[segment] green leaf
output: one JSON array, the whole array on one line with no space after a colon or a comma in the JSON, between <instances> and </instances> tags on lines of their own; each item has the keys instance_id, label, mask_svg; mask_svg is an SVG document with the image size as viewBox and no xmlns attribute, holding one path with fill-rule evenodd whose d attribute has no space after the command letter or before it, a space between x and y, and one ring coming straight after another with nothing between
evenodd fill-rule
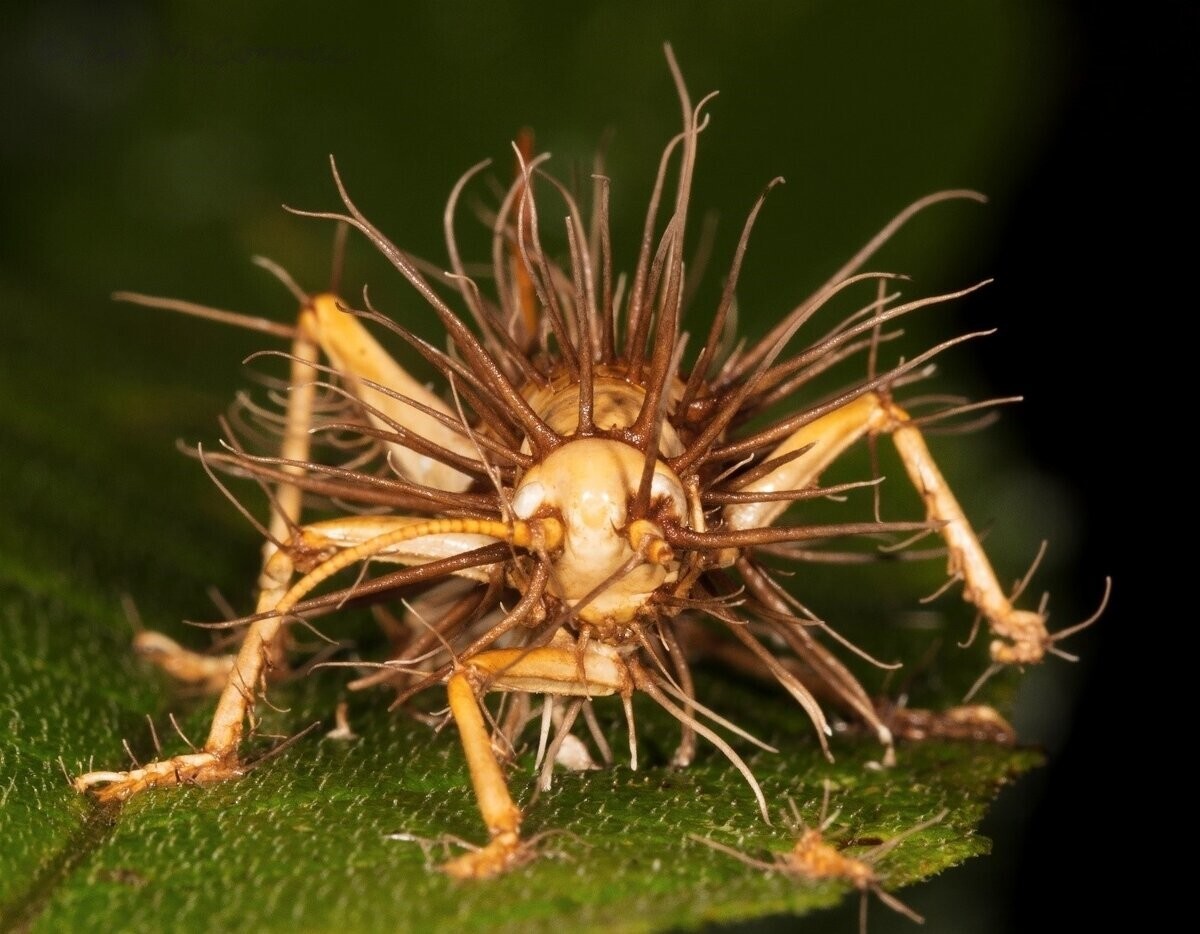
<instances>
[{"instance_id":1,"label":"green leaf","mask_svg":"<svg viewBox=\"0 0 1200 934\"><path fill-rule=\"evenodd\" d=\"M762 822L748 787L711 748L689 770L670 770L660 762L673 736L661 717L639 707L646 746L659 762L634 773L623 763L601 772L557 775L553 790L532 802L530 756L523 757L511 780L527 810L526 831L541 838L539 860L497 881L457 884L433 868L454 847L412 842L453 836L480 841L481 828L457 739L361 698L351 712L355 741L323 739L318 731L241 781L203 788L154 790L130 801L117 815L89 805L64 784L59 754L76 770L79 755L99 749L121 757L98 724L131 724L148 699L133 673L76 687L44 675L45 662L4 673L31 689L18 703L14 737L0 757L0 778L9 789L3 850L7 921L36 917L36 930L167 927L388 930L399 928L482 930L553 930L568 916L579 930L651 930L786 911L800 913L838 903L847 885L813 885L752 869L688 837L698 834L763 859L790 846L791 830ZM776 728L763 734L783 745L783 753L754 755L749 761L769 800L780 806L789 798L815 823L825 780L834 783L833 805L841 811L830 838L885 840L947 807L947 820L904 843L880 867L889 887L904 885L987 851L989 843L972 832L998 785L1037 761L1038 754L988 746L930 744L902 749L902 765L894 770L871 770L872 744L840 743L837 765L825 764L793 709L753 686L701 683L702 696L722 709L753 710L745 726ZM327 724L338 693L332 679L311 679L271 694L289 712L271 714L262 729L291 728L319 719ZM22 630L75 632L80 621L61 606L41 604L4 636L15 639ZM37 659L47 649L70 667L87 667L82 646L63 640L21 647L20 658ZM54 730L40 734L29 726L42 703Z\"/></svg>"}]
</instances>

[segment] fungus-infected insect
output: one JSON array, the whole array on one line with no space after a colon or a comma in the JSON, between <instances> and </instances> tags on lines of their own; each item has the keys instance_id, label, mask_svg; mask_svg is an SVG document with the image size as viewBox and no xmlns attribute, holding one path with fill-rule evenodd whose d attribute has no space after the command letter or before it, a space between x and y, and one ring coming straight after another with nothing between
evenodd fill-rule
<instances>
[{"instance_id":1,"label":"fungus-infected insect","mask_svg":"<svg viewBox=\"0 0 1200 934\"><path fill-rule=\"evenodd\" d=\"M990 627L994 663L1035 663L1055 649L1042 612L1015 609L912 419L893 399L936 355L977 334L951 339L886 370L876 366L888 326L907 315L979 288L899 302L896 275L860 271L875 250L914 214L942 200L981 197L969 191L938 192L904 209L822 287L753 344L731 342L737 275L763 192L747 220L708 336L685 364L685 242L692 178L707 98L694 105L668 49L684 123L662 155L632 278L615 277L608 228L609 179L596 169L588 224L571 192L542 169L546 158L517 150L519 172L491 219L493 297L467 276L454 233L455 207L477 164L453 188L444 218L450 272L440 276L393 244L355 205L334 168L343 213L295 212L336 221L363 233L410 283L448 332L449 351L439 350L371 307L354 313L335 294L305 295L283 274L302 304L295 328L144 296L124 298L218 317L292 339L290 383L284 413L247 409L283 439L273 455L252 454L229 432L224 453L203 455L206 464L274 486L257 611L236 657L203 658L149 633L138 644L175 675L222 691L204 749L125 772L92 772L74 782L103 800L119 800L147 787L233 778L245 771L238 750L269 672L285 662L287 623L341 606L425 591L397 632L395 657L355 685L393 684L403 700L438 683L445 685L489 838L486 845L445 865L452 875L477 878L501 872L528 857L501 761L530 717L530 695L543 695L544 786L555 762L587 764L587 750L571 732L580 712L592 727L591 699L617 694L630 718L631 759L637 767L631 696L641 690L684 726L674 764L690 763L699 735L717 746L746 777L766 818L766 801L747 765L714 727L748 735L696 698L686 650L700 645L693 620L704 616L741 659L775 678L812 718L825 754L828 726L816 689L872 729L890 757L893 737L858 681L818 636L824 628L777 583L764 557L797 558L798 543L868 533L934 531L943 538L951 572ZM849 446L878 435L890 435L926 509L920 522L777 525L790 504L874 482L820 488L817 479ZM406 373L367 331L363 318L404 338L447 380L444 393L434 392ZM867 358L867 376L832 396L805 399L815 376L858 353ZM835 296L871 294L798 351L792 341ZM542 246L543 219L552 206L565 217L565 255L558 262ZM488 691L514 696L503 717L492 718L483 701ZM678 180L665 226L657 220L668 174ZM456 292L474 327L451 308L439 289ZM781 401L792 407L786 415L748 424ZM326 583L342 570L359 574L338 590ZM368 577L376 561L405 567ZM310 512L323 505L334 517L312 522Z\"/></svg>"},{"instance_id":2,"label":"fungus-infected insect","mask_svg":"<svg viewBox=\"0 0 1200 934\"><path fill-rule=\"evenodd\" d=\"M790 814L785 813L783 823L793 833L795 840L790 850L774 854L770 861L753 858L732 847L695 834L689 835L692 839L730 856L754 868L779 873L799 881L814 884L833 881L847 883L860 892L859 934L866 932L868 894L874 893L886 906L918 923L923 923L923 918L882 887L884 880L876 870L880 861L908 838L940 823L950 812L945 810L854 856L848 855L826 839L826 832L838 818L840 811L828 814L830 787L826 782L817 827L810 827L804 822L794 801L789 799Z\"/></svg>"}]
</instances>

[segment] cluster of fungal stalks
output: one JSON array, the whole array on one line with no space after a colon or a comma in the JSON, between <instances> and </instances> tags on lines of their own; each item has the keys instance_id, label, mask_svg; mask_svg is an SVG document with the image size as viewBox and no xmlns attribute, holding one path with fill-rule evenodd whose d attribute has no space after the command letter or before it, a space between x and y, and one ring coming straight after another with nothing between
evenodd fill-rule
<instances>
[{"instance_id":1,"label":"cluster of fungal stalks","mask_svg":"<svg viewBox=\"0 0 1200 934\"><path fill-rule=\"evenodd\" d=\"M683 323L692 289L685 260L692 179L709 96L694 104L668 50L683 123L662 154L631 277L616 274L609 232L609 181L598 162L591 179L590 216L527 146L515 146L518 172L489 220L492 233L491 290L468 274L454 235L458 201L483 162L456 183L444 214L449 271L440 271L398 247L356 207L334 167L341 211L293 213L331 220L366 237L406 279L446 330L443 350L363 300L360 310L331 292L308 296L277 268L302 305L295 328L135 294L123 298L225 319L289 338L291 373L280 412L244 401L222 452L203 454L206 465L259 480L272 503L258 606L237 656L203 659L149 634L139 640L164 666L223 691L204 750L124 773L92 773L76 783L112 800L153 785L225 779L242 773L239 746L269 671L285 664L287 623L313 619L351 602L374 604L393 639L393 656L353 686L393 685L400 703L434 685L446 685L489 836L487 845L446 865L455 876L480 877L503 871L528 856L501 766L542 696L541 784L548 784L554 763L588 765L593 756L572 731L581 712L603 760L612 755L591 711L593 698L619 694L630 717L631 758L638 756L630 697L641 690L683 725L674 765L691 762L700 736L715 744L745 776L766 816L766 801L750 770L720 730L758 742L696 696L689 660L704 653L776 680L811 718L825 754L830 729L818 696L872 729L890 759L894 736L861 684L830 646L849 645L780 584L772 563L804 561L819 544L838 537L925 532L941 536L951 572L990 629L994 663L1031 663L1056 650L1042 611L1016 610L921 437L921 424L977 408L953 403L915 420L893 400L897 390L928 375L931 359L978 334L955 337L891 367L880 367L881 348L905 316L980 288L902 301L899 275L861 270L876 250L915 214L944 200L983 198L971 191L943 191L911 204L810 296L752 342L737 337L735 293L752 226L775 179L750 210L706 335L690 353ZM793 503L864 487L878 491L878 480L821 487L820 476L848 447L889 434L926 509L914 522L780 523ZM398 335L446 380L441 393L422 385L391 359L365 325ZM866 374L830 395L813 393L816 377L857 355ZM236 437L266 427L281 439L276 453L254 454ZM820 312L859 292L866 298L829 327L813 328ZM564 218L565 248L558 258L542 245L547 217ZM504 710L493 714L482 702L490 690L506 694ZM325 582L346 569L358 571L351 583L331 588ZM314 522L308 514L322 507L335 516ZM371 575L377 562L402 568ZM384 609L404 597L405 613Z\"/></svg>"}]
</instances>

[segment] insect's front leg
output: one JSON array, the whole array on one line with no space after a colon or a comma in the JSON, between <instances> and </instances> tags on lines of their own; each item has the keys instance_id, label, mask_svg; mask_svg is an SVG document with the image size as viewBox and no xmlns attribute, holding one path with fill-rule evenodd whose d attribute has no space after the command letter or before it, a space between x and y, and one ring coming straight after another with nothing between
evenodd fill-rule
<instances>
[{"instance_id":1,"label":"insect's front leg","mask_svg":"<svg viewBox=\"0 0 1200 934\"><path fill-rule=\"evenodd\" d=\"M927 518L936 525L947 547L950 576L964 582L963 598L980 610L995 638L989 649L995 662L1009 664L1040 662L1051 643L1042 613L1015 608L1001 587L983 547L929 451L920 432L904 410L882 395L870 393L799 429L768 456L774 458L811 445L810 449L772 472L742 488L741 492L770 492L802 488L815 483L821 472L852 444L865 435L891 434L909 477L925 503ZM767 526L787 508L786 500L727 506L723 517L734 529Z\"/></svg>"},{"instance_id":2,"label":"insect's front leg","mask_svg":"<svg viewBox=\"0 0 1200 934\"><path fill-rule=\"evenodd\" d=\"M479 697L489 690L524 691L579 697L591 697L618 694L627 697L633 692L633 680L625 664L616 655L591 646L580 652L575 645L553 645L534 649L502 649L483 652L462 665L450 676L447 687L451 711L458 727L479 809L489 833L488 844L447 862L441 869L453 877L478 879L496 876L526 861L532 854L520 837L521 812L510 795L484 719Z\"/></svg>"},{"instance_id":3,"label":"insect's front leg","mask_svg":"<svg viewBox=\"0 0 1200 934\"><path fill-rule=\"evenodd\" d=\"M912 482L924 500L928 519L941 523L941 533L948 547L950 576L963 580L963 598L979 608L995 637L989 647L993 661L1000 664L1026 664L1041 662L1052 640L1047 630L1045 616L1040 612L1015 608L1001 587L982 545L937 466L918 428L913 425L904 411L889 402L887 412L890 421L885 429L892 432L894 442Z\"/></svg>"},{"instance_id":4,"label":"insect's front leg","mask_svg":"<svg viewBox=\"0 0 1200 934\"><path fill-rule=\"evenodd\" d=\"M227 675L204 749L125 772L93 772L75 778L73 785L79 792L92 791L101 802L123 800L135 793L156 786L219 781L240 776L245 770L238 753L244 730L271 665L274 648L278 644L295 601L292 582L299 556L303 556L305 566L313 568L304 579L315 586L346 563L341 560L386 536L402 537L407 529L422 529L428 521L419 517L353 517L310 525L292 538L284 548L273 551L262 572L255 620L251 625ZM453 532L414 536L381 550L371 550L370 559L414 566L453 556L496 542L491 535ZM484 565L454 572L485 581L490 568Z\"/></svg>"}]
</instances>

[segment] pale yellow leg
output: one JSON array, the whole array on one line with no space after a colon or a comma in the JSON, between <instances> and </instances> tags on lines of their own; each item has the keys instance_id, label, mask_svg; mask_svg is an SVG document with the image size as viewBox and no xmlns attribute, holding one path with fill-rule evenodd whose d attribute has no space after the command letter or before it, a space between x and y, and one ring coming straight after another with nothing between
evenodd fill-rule
<instances>
[{"instance_id":1,"label":"pale yellow leg","mask_svg":"<svg viewBox=\"0 0 1200 934\"><path fill-rule=\"evenodd\" d=\"M290 386L280 458L302 463L309 460L317 372L310 366L318 361L318 346L342 374L359 398L405 428L467 457L476 455L469 439L426 413L365 385L362 380L378 383L451 417L450 409L436 395L413 378L389 356L354 316L341 310L338 297L324 293L313 297L300 314L291 350ZM133 648L177 680L219 691L224 676L235 665L234 656L213 656L189 650L153 631L136 635ZM408 479L439 489L456 492L468 488L472 478L431 458L400 445L389 444L396 464ZM280 482L275 491L268 530L273 541L287 542L302 517L303 491L294 484ZM283 646L277 642L267 646L273 667L282 666ZM263 570L277 549L272 540L263 545ZM305 472L300 466L283 466L283 473L299 476ZM384 429L388 425L372 415L371 420Z\"/></svg>"},{"instance_id":2,"label":"pale yellow leg","mask_svg":"<svg viewBox=\"0 0 1200 934\"><path fill-rule=\"evenodd\" d=\"M291 351L288 398L280 455L285 461L308 462L311 448L310 428L312 424L316 373L309 364L317 362L317 347L314 335L316 319L312 311L305 308L301 313ZM236 662L236 655L215 655L193 652L158 632L144 630L134 637L134 650L178 681L216 693L223 689ZM278 548L274 542L286 542L300 523L303 504L303 491L294 484L280 482L275 489L268 529L271 539L264 542L261 575L265 575L267 565ZM282 664L283 646L277 642L268 647L273 665ZM298 476L303 474L303 467L283 466L284 473Z\"/></svg>"},{"instance_id":3,"label":"pale yellow leg","mask_svg":"<svg viewBox=\"0 0 1200 934\"><path fill-rule=\"evenodd\" d=\"M587 697L632 692L632 679L624 663L613 654L588 647L581 656L574 646L552 646L533 649L503 649L481 653L452 675L448 683L450 708L459 730L479 809L490 836L488 844L445 863L441 869L455 878L488 878L502 873L530 858L527 848L518 837L522 814L511 798L484 720L476 692L490 689L524 691Z\"/></svg>"},{"instance_id":4,"label":"pale yellow leg","mask_svg":"<svg viewBox=\"0 0 1200 934\"><path fill-rule=\"evenodd\" d=\"M93 791L100 801L122 800L146 788L190 782L211 782L238 776L244 772L237 754L247 720L271 662L271 651L284 628L286 616L304 593L293 594L293 599L285 600L295 570L293 556L298 555L316 566L313 586L321 580L322 569L331 568L332 560L349 557L415 565L468 551L497 541L494 536L461 532L419 535L359 557L358 552L384 536L403 536L406 529L430 524L422 518L363 516L317 523L302 530L284 550L276 550L267 561L259 581L260 593L256 613L277 613L253 622L225 680L209 735L201 752L160 761L126 772L93 772L75 778L74 785L78 791ZM488 567L462 569L461 575L487 580Z\"/></svg>"},{"instance_id":5,"label":"pale yellow leg","mask_svg":"<svg viewBox=\"0 0 1200 934\"><path fill-rule=\"evenodd\" d=\"M902 409L879 394L870 393L801 428L769 454L770 459L812 445L805 453L741 488L739 492L771 492L802 489L816 483L821 473L849 447L867 434L890 433L910 478L925 503L927 519L937 524L947 547L950 574L964 582L963 597L981 611L996 639L991 643L991 656L996 662L1021 664L1041 661L1050 642L1042 613L1016 609L1000 586L981 543L933 459L918 429ZM767 526L782 514L789 504L787 500L729 505L723 512L728 527L743 529Z\"/></svg>"}]
</instances>

